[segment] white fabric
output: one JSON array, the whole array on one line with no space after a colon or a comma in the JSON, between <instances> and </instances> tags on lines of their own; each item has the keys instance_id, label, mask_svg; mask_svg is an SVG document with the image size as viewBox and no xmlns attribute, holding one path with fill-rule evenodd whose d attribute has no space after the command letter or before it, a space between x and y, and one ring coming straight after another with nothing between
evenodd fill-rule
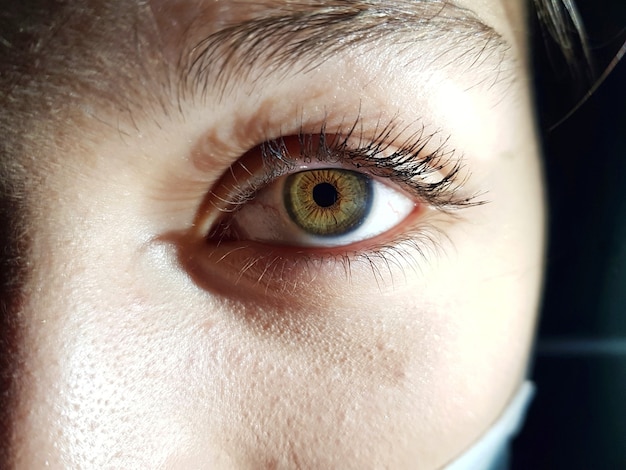
<instances>
[{"instance_id":1,"label":"white fabric","mask_svg":"<svg viewBox=\"0 0 626 470\"><path fill-rule=\"evenodd\" d=\"M503 462L508 454L509 441L515 436L522 426L527 409L534 394L535 389L533 383L528 381L523 384L500 417L474 445L453 462L446 466L444 470L493 470L503 468Z\"/></svg>"}]
</instances>

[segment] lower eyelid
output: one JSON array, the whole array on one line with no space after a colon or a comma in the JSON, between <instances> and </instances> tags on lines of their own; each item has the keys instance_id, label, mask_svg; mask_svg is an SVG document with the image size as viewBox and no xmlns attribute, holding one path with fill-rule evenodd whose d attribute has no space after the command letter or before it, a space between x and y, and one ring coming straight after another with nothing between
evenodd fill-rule
<instances>
[{"instance_id":1,"label":"lower eyelid","mask_svg":"<svg viewBox=\"0 0 626 470\"><path fill-rule=\"evenodd\" d=\"M350 284L350 293L357 295L356 286L363 286L369 295L373 284L383 288L388 285L397 285L399 279L405 279L409 273L421 272L431 259L439 255L446 239L442 228L442 214L428 208L425 214L411 214L405 224L379 237L358 243L348 249L341 247L319 249L275 246L262 243L246 241L228 241L220 243L211 243L202 238L181 244L179 258L184 268L201 288L232 299L243 300L248 297L251 302L291 299L296 302L301 296L304 302L311 299L312 289L333 290Z\"/></svg>"}]
</instances>

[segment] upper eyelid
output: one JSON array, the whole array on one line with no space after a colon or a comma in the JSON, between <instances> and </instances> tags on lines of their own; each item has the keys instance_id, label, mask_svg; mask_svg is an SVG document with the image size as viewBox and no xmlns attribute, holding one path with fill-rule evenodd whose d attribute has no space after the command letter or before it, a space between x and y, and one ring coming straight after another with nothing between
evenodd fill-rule
<instances>
[{"instance_id":1,"label":"upper eyelid","mask_svg":"<svg viewBox=\"0 0 626 470\"><path fill-rule=\"evenodd\" d=\"M357 117L352 124L346 127L342 126L329 133L324 120L315 138L317 144L313 144L313 134L301 129L298 138L300 149L300 158L315 160L319 162L332 162L336 159L357 169L361 168L376 176L389 179L402 186L415 197L444 212L484 204L486 201L480 199L480 194L469 193L463 189L469 177L467 173L463 174L463 158L449 144L448 139L433 145L433 140L441 132L427 133L423 125L419 125L417 131L410 131L412 125L403 125L394 118L388 121L378 120L373 130L368 132L363 128L361 118ZM264 160L275 160L286 166L294 166L283 137L266 141L260 146ZM440 178L427 181L428 177L436 174Z\"/></svg>"},{"instance_id":2,"label":"upper eyelid","mask_svg":"<svg viewBox=\"0 0 626 470\"><path fill-rule=\"evenodd\" d=\"M201 232L205 232L220 218L219 214L235 212L241 205L253 198L255 194L277 178L298 170L298 165L308 159L321 168L336 164L368 173L374 177L392 182L400 189L417 200L445 213L450 213L458 209L480 205L487 202L479 199L480 194L469 192L463 186L470 176L463 171L462 158L457 156L446 141L440 144L429 147L433 135L425 134L424 130L403 136L403 132L409 128L392 119L388 121L378 121L369 131L361 127L363 117L359 114L350 126L328 127L327 119L323 119L316 132L308 132L301 125L299 134L291 137L291 145L286 142L287 136L266 140L248 157L255 160L240 159L228 168L222 177L210 191L193 225ZM257 170L251 175L246 162L253 162ZM426 180L437 172L437 179ZM297 140L297 144L294 149L293 140ZM318 145L311 144L314 138ZM343 133L342 128L349 129ZM341 148L335 147L338 142Z\"/></svg>"}]
</instances>

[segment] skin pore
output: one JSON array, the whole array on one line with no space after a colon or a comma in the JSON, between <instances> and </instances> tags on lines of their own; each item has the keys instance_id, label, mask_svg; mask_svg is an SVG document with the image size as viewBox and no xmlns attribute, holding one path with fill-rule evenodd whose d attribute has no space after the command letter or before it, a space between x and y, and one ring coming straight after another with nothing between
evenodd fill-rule
<instances>
[{"instance_id":1,"label":"skin pore","mask_svg":"<svg viewBox=\"0 0 626 470\"><path fill-rule=\"evenodd\" d=\"M246 1L156 0L149 2L75 2L47 15L51 22L41 33L41 70L12 91L25 109L39 101L39 109L25 115L17 159L27 171L28 272L19 309L20 355L9 445L15 468L440 468L474 443L497 418L524 378L542 276L543 211L540 169L529 96L522 3L505 0L461 1ZM399 203L386 202L397 217L380 233L363 223L354 239L306 239L287 225L274 185L292 171L339 168L371 175L376 184L392 189ZM405 216L398 208L408 200L412 209Z\"/></svg>"}]
</instances>

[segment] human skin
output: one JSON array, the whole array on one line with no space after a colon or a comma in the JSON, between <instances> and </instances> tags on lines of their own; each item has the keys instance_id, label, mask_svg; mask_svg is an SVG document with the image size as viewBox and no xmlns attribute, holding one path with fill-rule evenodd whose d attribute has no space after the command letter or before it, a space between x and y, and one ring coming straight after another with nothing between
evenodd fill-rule
<instances>
[{"instance_id":1,"label":"human skin","mask_svg":"<svg viewBox=\"0 0 626 470\"><path fill-rule=\"evenodd\" d=\"M90 53L76 53L84 68L67 68L56 75L69 77L48 111L34 115L29 126L43 129L21 157L30 172L32 191L28 197L29 268L19 309L21 362L17 369L10 452L14 468L439 468L463 452L496 420L524 378L536 312L542 271L543 223L541 176L529 94L522 5L505 0L457 1L462 10L435 2L386 3L406 12L406 29L387 30L372 17L372 38L322 54L341 42L335 37L284 63L262 55L270 50L279 54L301 37L296 33L274 49L267 42L253 59L240 50L225 64L233 35L219 35L226 27L280 14L313 11L316 2L154 1L143 7L114 2L65 18L58 33L69 51L79 41ZM460 160L455 198L471 197L472 204L438 208L408 192L399 182L377 175L378 180L412 200L416 210L381 234L340 247L302 247L276 239L251 242L255 227L220 241L209 235L226 189L247 179L239 160L252 172L261 170L258 146L267 140L297 135L341 134L358 121L351 145L380 136L380 127L392 123L391 150L417 135L432 135L422 153L446 151L439 174L446 174ZM206 37L219 39L201 74L179 58L199 57L198 45ZM249 200L253 216L266 207ZM346 9L345 3L332 2L328 11ZM375 10L376 2L354 3ZM135 22L124 30L130 10ZM87 71L100 72L94 82Z\"/></svg>"}]
</instances>

